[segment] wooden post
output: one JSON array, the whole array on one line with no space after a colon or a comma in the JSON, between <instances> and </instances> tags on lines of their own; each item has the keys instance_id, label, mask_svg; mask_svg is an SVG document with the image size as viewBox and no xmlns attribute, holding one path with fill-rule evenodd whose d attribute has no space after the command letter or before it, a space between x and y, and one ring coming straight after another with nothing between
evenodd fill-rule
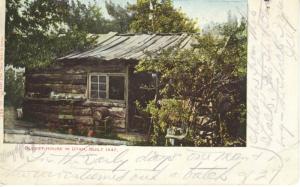
<instances>
[{"instance_id":1,"label":"wooden post","mask_svg":"<svg viewBox=\"0 0 300 187\"><path fill-rule=\"evenodd\" d=\"M125 68L126 73L125 78L125 84L124 88L125 92L125 105L126 109L125 120L125 124L126 134L129 130L129 106L130 108L129 99L129 87L130 89L129 83L130 85L129 76L129 65L127 64Z\"/></svg>"}]
</instances>

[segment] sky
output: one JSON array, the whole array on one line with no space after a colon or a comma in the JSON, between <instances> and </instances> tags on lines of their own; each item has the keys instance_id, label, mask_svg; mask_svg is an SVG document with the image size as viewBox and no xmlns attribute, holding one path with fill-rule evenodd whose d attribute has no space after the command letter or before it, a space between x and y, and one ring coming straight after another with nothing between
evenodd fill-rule
<instances>
[{"instance_id":1,"label":"sky","mask_svg":"<svg viewBox=\"0 0 300 187\"><path fill-rule=\"evenodd\" d=\"M173 3L176 8L181 8L187 15L189 17L197 20L199 27L202 28L212 22L217 23L221 23L226 22L228 13L229 11L239 19L242 15L246 17L247 15L247 0L173 0ZM96 1L99 6L102 7L103 13L105 17L110 18L106 11L105 6L105 0L83 0L87 2L92 2ZM124 7L128 3L132 4L136 2L136 0L112 0L113 3L118 4Z\"/></svg>"}]
</instances>

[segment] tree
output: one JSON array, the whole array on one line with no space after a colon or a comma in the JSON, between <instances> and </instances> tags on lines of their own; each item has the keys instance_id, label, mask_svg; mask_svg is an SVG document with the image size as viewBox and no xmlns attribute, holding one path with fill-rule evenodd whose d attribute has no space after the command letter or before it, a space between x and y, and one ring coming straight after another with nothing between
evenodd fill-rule
<instances>
[{"instance_id":1,"label":"tree","mask_svg":"<svg viewBox=\"0 0 300 187\"><path fill-rule=\"evenodd\" d=\"M11 0L7 1L6 14L6 39L5 46L6 44L5 59L7 64L12 64L16 66L25 66L27 62L31 63L36 63L36 59L45 60L46 56L50 56L50 55L42 44L43 42L47 42L47 35L46 31L48 31L56 26L56 24L60 21L62 16L65 12L58 7L67 5L62 2L60 6L52 0L49 4L45 1L35 1L31 2L27 0L23 1L17 0Z\"/></svg>"},{"instance_id":2,"label":"tree","mask_svg":"<svg viewBox=\"0 0 300 187\"><path fill-rule=\"evenodd\" d=\"M92 45L96 38L92 37L87 37L89 33L100 33L107 32L105 29L105 21L102 16L100 8L97 7L95 3L86 5L82 4L78 1L60 0L49 1L45 0L8 0L6 4L6 20L5 63L20 67L33 68L46 66L52 63L55 58L62 56L74 50L82 50Z\"/></svg>"},{"instance_id":3,"label":"tree","mask_svg":"<svg viewBox=\"0 0 300 187\"><path fill-rule=\"evenodd\" d=\"M192 33L200 31L196 26L196 22L190 19L180 10L174 8L171 0L165 0L161 1L157 0L137 0L137 3L128 6L128 10L130 10L133 16L133 19L130 25L130 29L134 32L149 33L147 32L154 33L171 33L188 32Z\"/></svg>"},{"instance_id":4,"label":"tree","mask_svg":"<svg viewBox=\"0 0 300 187\"><path fill-rule=\"evenodd\" d=\"M83 3L78 0L72 0L70 4L69 13L67 17L66 18L66 22L68 26L69 26L71 30L76 29L87 32L87 33L96 34L106 33L110 31L111 28L108 27L109 21L104 18L101 8L98 6L96 2L92 3L90 1L87 5Z\"/></svg>"},{"instance_id":5,"label":"tree","mask_svg":"<svg viewBox=\"0 0 300 187\"><path fill-rule=\"evenodd\" d=\"M195 145L202 145L204 141L200 137L200 129L209 124L212 124L215 135L213 144L218 146L229 145L245 145L246 115L246 56L247 48L246 22L243 18L241 23L231 27L228 23L219 27L221 35L213 35L209 32L198 37L198 44L194 49L180 50L169 49L164 51L158 58L152 57L151 54L145 59L138 64L137 71L145 71L158 72L160 75L160 93L161 99L172 98L185 101L189 106L187 110L183 110L189 115L189 126L191 130L191 136ZM203 116L207 117L209 121L198 120ZM159 111L158 113L162 113L160 106L157 106ZM226 29L230 26L231 30ZM161 119L152 121L161 121ZM156 124L161 127L160 123ZM160 132L165 132L161 129Z\"/></svg>"},{"instance_id":6,"label":"tree","mask_svg":"<svg viewBox=\"0 0 300 187\"><path fill-rule=\"evenodd\" d=\"M129 31L129 26L133 18L132 15L127 8L124 8L119 5L114 4L112 1L106 1L105 3L108 14L113 17L112 24L113 26L114 24L114 28L112 28L112 30L120 33L125 33Z\"/></svg>"}]
</instances>

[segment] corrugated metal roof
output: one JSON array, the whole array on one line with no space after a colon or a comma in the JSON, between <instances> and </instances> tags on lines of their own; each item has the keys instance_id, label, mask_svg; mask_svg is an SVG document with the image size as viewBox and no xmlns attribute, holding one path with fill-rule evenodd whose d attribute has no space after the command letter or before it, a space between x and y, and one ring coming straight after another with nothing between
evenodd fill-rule
<instances>
[{"instance_id":1,"label":"corrugated metal roof","mask_svg":"<svg viewBox=\"0 0 300 187\"><path fill-rule=\"evenodd\" d=\"M192 36L185 33L179 34L118 34L114 32L109 32L111 33L98 35L97 42L94 48L92 48L83 52L75 52L63 57L62 57L57 60L64 60L79 59L90 58L104 60L122 59L129 60L139 60L146 56L146 53L157 53L163 49L176 46L180 48L190 48L194 41Z\"/></svg>"}]
</instances>

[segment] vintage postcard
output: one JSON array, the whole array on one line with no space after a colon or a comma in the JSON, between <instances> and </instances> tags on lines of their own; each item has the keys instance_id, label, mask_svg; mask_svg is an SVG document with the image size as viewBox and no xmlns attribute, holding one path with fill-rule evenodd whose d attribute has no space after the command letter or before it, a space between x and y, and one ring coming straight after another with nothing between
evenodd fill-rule
<instances>
[{"instance_id":1,"label":"vintage postcard","mask_svg":"<svg viewBox=\"0 0 300 187\"><path fill-rule=\"evenodd\" d=\"M0 184L195 184L295 184L299 179L299 54L300 1L295 0L256 0L252 1L242 0L8 0L0 2L0 45L1 79L0 154Z\"/></svg>"}]
</instances>

